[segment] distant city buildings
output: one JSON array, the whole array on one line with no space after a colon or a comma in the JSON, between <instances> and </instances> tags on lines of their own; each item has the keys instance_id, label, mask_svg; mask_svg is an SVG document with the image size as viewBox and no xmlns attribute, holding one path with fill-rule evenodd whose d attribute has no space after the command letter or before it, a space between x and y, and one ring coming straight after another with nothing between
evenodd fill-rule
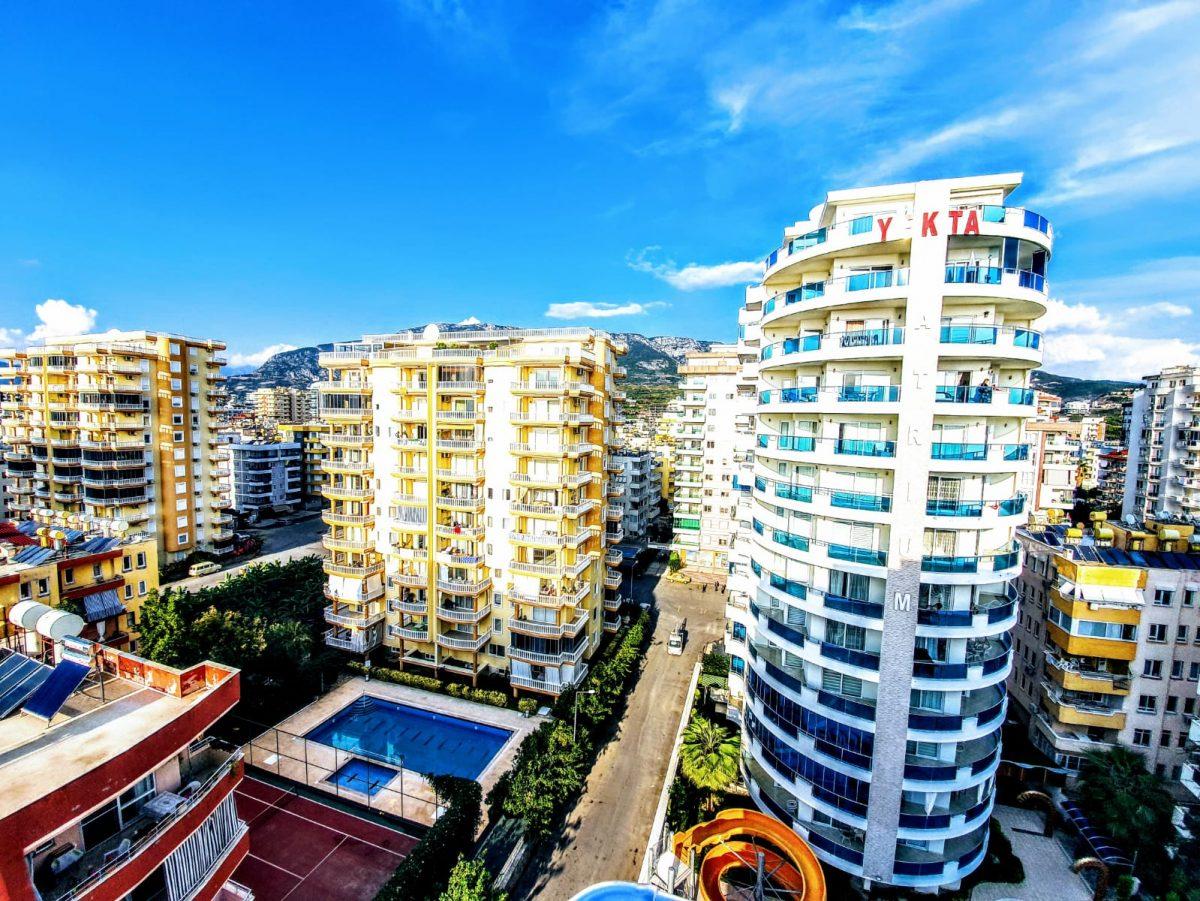
<instances>
[{"instance_id":1,"label":"distant city buildings","mask_svg":"<svg viewBox=\"0 0 1200 901\"><path fill-rule=\"evenodd\" d=\"M420 333L371 336L320 355L331 380L320 383L322 420L329 423L325 520L328 526L327 644L361 655L382 646L397 666L477 678L485 670L506 674L513 688L553 696L583 679L603 630L616 630L623 601L618 544L625 539L622 508L611 500L610 479L622 469L614 458L625 345L603 332L582 328L440 333L433 326Z\"/></svg>"},{"instance_id":2,"label":"distant city buildings","mask_svg":"<svg viewBox=\"0 0 1200 901\"><path fill-rule=\"evenodd\" d=\"M677 443L676 520L698 513L683 503L684 442L709 439L709 428L728 435L730 468L741 422L754 422L752 502L713 513L749 518L748 555L731 554L729 643L732 673L741 681L744 770L753 800L804 836L825 864L870 882L926 890L954 887L986 857L1017 608L1010 582L1022 571L1015 531L1028 515L1029 444L1022 426L1036 411L1029 375L1042 361L1036 319L1043 313L1052 230L1042 215L1005 204L1021 177L1006 174L835 191L804 220L785 229L783 245L767 258L763 285L749 291L739 322L743 350L757 349L756 366L718 365L724 388L685 374L682 428L703 427ZM734 407L710 416L705 396L715 392ZM734 473L705 456L698 488L714 473ZM752 403L744 410L736 405L745 389Z\"/></svg>"},{"instance_id":3,"label":"distant city buildings","mask_svg":"<svg viewBox=\"0 0 1200 901\"><path fill-rule=\"evenodd\" d=\"M1200 512L1200 402L1196 392L1199 368L1189 366L1175 366L1143 378L1142 388L1134 393L1130 408L1126 440L1128 455L1122 513L1138 521L1149 517L1195 515Z\"/></svg>"},{"instance_id":4,"label":"distant city buildings","mask_svg":"<svg viewBox=\"0 0 1200 901\"><path fill-rule=\"evenodd\" d=\"M295 511L301 506L303 493L302 464L302 449L300 443L235 443L228 445L230 460L229 489L230 505L235 512L251 521Z\"/></svg>"},{"instance_id":5,"label":"distant city buildings","mask_svg":"<svg viewBox=\"0 0 1200 901\"><path fill-rule=\"evenodd\" d=\"M1097 418L1084 418L1080 420L1057 419L1049 421L1034 421L1027 423L1026 429L1029 441L1034 484L1031 492L1032 509L1069 511L1074 508L1078 489L1091 489L1097 486L1099 447L1105 436L1105 421Z\"/></svg>"},{"instance_id":6,"label":"distant city buildings","mask_svg":"<svg viewBox=\"0 0 1200 901\"><path fill-rule=\"evenodd\" d=\"M661 497L661 471L656 467L654 455L648 450L616 449L610 455L613 465L609 478L609 500L621 509L622 516L621 520L625 543L640 544L647 540L650 525L658 514Z\"/></svg>"},{"instance_id":7,"label":"distant city buildings","mask_svg":"<svg viewBox=\"0 0 1200 901\"><path fill-rule=\"evenodd\" d=\"M315 417L317 408L317 396L312 390L290 387L263 387L249 393L247 400L254 412L256 419L263 424L301 423L309 421Z\"/></svg>"},{"instance_id":8,"label":"distant city buildings","mask_svg":"<svg viewBox=\"0 0 1200 901\"><path fill-rule=\"evenodd\" d=\"M164 562L182 558L199 548L219 554L232 550L224 482L228 470L216 436L217 403L223 396L221 342L139 331L46 340L47 344L22 351L0 351L8 376L0 388L0 441L10 449L3 454L11 496L8 515L62 529L101 521L154 535Z\"/></svg>"},{"instance_id":9,"label":"distant city buildings","mask_svg":"<svg viewBox=\"0 0 1200 901\"><path fill-rule=\"evenodd\" d=\"M321 492L328 479L325 463L329 455L329 450L324 442L325 435L330 431L330 425L319 420L311 420L301 423L279 423L276 429L281 441L298 443L301 447L301 500L306 505L320 505L323 501Z\"/></svg>"},{"instance_id":10,"label":"distant city buildings","mask_svg":"<svg viewBox=\"0 0 1200 901\"><path fill-rule=\"evenodd\" d=\"M734 516L739 494L738 475L749 461L753 439L751 429L755 401L753 381L744 377L737 345L713 345L708 352L689 352L680 368L680 413L675 421L674 456L671 468L673 528L672 548L685 568L724 574L727 569L730 550L737 530Z\"/></svg>"}]
</instances>

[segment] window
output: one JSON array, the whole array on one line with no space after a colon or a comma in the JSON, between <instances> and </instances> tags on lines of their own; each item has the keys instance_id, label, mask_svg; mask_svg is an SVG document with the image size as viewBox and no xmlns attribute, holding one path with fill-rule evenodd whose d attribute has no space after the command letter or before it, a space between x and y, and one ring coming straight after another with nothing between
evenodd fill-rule
<instances>
[{"instance_id":1,"label":"window","mask_svg":"<svg viewBox=\"0 0 1200 901\"><path fill-rule=\"evenodd\" d=\"M94 564L92 570L93 581L101 581L103 578L103 569L101 564Z\"/></svg>"},{"instance_id":2,"label":"window","mask_svg":"<svg viewBox=\"0 0 1200 901\"><path fill-rule=\"evenodd\" d=\"M73 584L75 580L74 568L68 568L63 573L63 580L64 584L69 585Z\"/></svg>"},{"instance_id":3,"label":"window","mask_svg":"<svg viewBox=\"0 0 1200 901\"><path fill-rule=\"evenodd\" d=\"M1153 643L1165 643L1167 640L1167 628L1166 624L1157 623L1149 625L1149 630L1147 640Z\"/></svg>"},{"instance_id":4,"label":"window","mask_svg":"<svg viewBox=\"0 0 1200 901\"><path fill-rule=\"evenodd\" d=\"M137 555L137 568L142 569L146 568L146 556L145 552L138 552Z\"/></svg>"},{"instance_id":5,"label":"window","mask_svg":"<svg viewBox=\"0 0 1200 901\"><path fill-rule=\"evenodd\" d=\"M1132 743L1136 746L1143 747L1148 747L1151 742L1151 732L1147 729L1135 729L1133 735Z\"/></svg>"},{"instance_id":6,"label":"window","mask_svg":"<svg viewBox=\"0 0 1200 901\"><path fill-rule=\"evenodd\" d=\"M1169 730L1163 730L1160 734L1160 747L1168 748L1171 746L1172 734Z\"/></svg>"},{"instance_id":7,"label":"window","mask_svg":"<svg viewBox=\"0 0 1200 901\"><path fill-rule=\"evenodd\" d=\"M140 580L138 584L138 595L145 595L147 592L146 582L144 580Z\"/></svg>"},{"instance_id":8,"label":"window","mask_svg":"<svg viewBox=\"0 0 1200 901\"><path fill-rule=\"evenodd\" d=\"M127 600L133 597L133 584L124 584L124 596Z\"/></svg>"},{"instance_id":9,"label":"window","mask_svg":"<svg viewBox=\"0 0 1200 901\"><path fill-rule=\"evenodd\" d=\"M1150 695L1140 695L1138 702L1138 711L1142 713L1153 713L1157 712L1157 697Z\"/></svg>"},{"instance_id":10,"label":"window","mask_svg":"<svg viewBox=\"0 0 1200 901\"><path fill-rule=\"evenodd\" d=\"M1143 665L1143 677L1157 679L1162 679L1162 660L1146 659Z\"/></svg>"},{"instance_id":11,"label":"window","mask_svg":"<svg viewBox=\"0 0 1200 901\"><path fill-rule=\"evenodd\" d=\"M1173 590L1166 588L1156 588L1154 594L1154 606L1171 606Z\"/></svg>"},{"instance_id":12,"label":"window","mask_svg":"<svg viewBox=\"0 0 1200 901\"><path fill-rule=\"evenodd\" d=\"M133 559L127 556L122 558L122 571L127 572L131 571L133 567Z\"/></svg>"},{"instance_id":13,"label":"window","mask_svg":"<svg viewBox=\"0 0 1200 901\"><path fill-rule=\"evenodd\" d=\"M1171 675L1171 679L1182 679L1184 672L1183 667L1185 661L1177 660L1172 662Z\"/></svg>"},{"instance_id":14,"label":"window","mask_svg":"<svg viewBox=\"0 0 1200 901\"><path fill-rule=\"evenodd\" d=\"M116 834L132 822L145 803L155 792L154 774L149 774L107 804L83 819L81 825L85 848L91 848Z\"/></svg>"},{"instance_id":15,"label":"window","mask_svg":"<svg viewBox=\"0 0 1200 901\"><path fill-rule=\"evenodd\" d=\"M1200 590L1190 588L1185 591L1183 597L1183 606L1190 607L1195 606L1197 595L1200 594Z\"/></svg>"},{"instance_id":16,"label":"window","mask_svg":"<svg viewBox=\"0 0 1200 901\"><path fill-rule=\"evenodd\" d=\"M49 595L50 589L49 580L45 578L42 578L37 580L38 591L37 592L39 596L44 596Z\"/></svg>"},{"instance_id":17,"label":"window","mask_svg":"<svg viewBox=\"0 0 1200 901\"><path fill-rule=\"evenodd\" d=\"M1177 644L1183 644L1187 643L1189 635L1189 627L1186 625L1177 625L1175 640Z\"/></svg>"},{"instance_id":18,"label":"window","mask_svg":"<svg viewBox=\"0 0 1200 901\"><path fill-rule=\"evenodd\" d=\"M1200 677L1200 662L1192 662L1189 667L1188 680L1191 681L1197 681Z\"/></svg>"},{"instance_id":19,"label":"window","mask_svg":"<svg viewBox=\"0 0 1200 901\"><path fill-rule=\"evenodd\" d=\"M732 639L739 642L744 642L746 639L746 628L744 624L736 622L732 624Z\"/></svg>"},{"instance_id":20,"label":"window","mask_svg":"<svg viewBox=\"0 0 1200 901\"><path fill-rule=\"evenodd\" d=\"M492 643L489 643L489 652L492 656L501 657L506 656L506 646Z\"/></svg>"}]
</instances>

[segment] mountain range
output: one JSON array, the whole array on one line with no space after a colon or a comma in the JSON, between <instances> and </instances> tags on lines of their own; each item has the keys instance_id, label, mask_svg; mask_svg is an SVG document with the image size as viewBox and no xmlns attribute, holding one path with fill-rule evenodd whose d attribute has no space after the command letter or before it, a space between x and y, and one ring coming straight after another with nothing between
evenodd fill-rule
<instances>
[{"instance_id":1,"label":"mountain range","mask_svg":"<svg viewBox=\"0 0 1200 901\"><path fill-rule=\"evenodd\" d=\"M668 385L677 380L677 369L688 352L709 350L715 342L679 336L647 336L637 333L612 333L628 345L628 353L623 360L631 384ZM280 352L252 371L230 375L227 383L230 396L236 402L242 402L249 392L261 387L290 387L305 388L324 376L318 364L318 353L332 349L332 343ZM1091 400L1136 387L1137 383L1108 380L1081 379L1037 370L1030 379L1034 387L1060 395L1064 401ZM471 324L435 323L442 334L469 331L513 331L517 327L482 323ZM419 331L425 326L418 326L413 331Z\"/></svg>"},{"instance_id":2,"label":"mountain range","mask_svg":"<svg viewBox=\"0 0 1200 901\"><path fill-rule=\"evenodd\" d=\"M688 352L708 350L715 342L686 337L666 336L649 337L636 333L613 333L615 337L625 341L629 349L622 362L627 370L630 383L667 384L676 380L678 366ZM307 388L312 382L322 378L322 371L318 365L319 353L332 349L332 343L281 352L271 357L255 370L229 376L227 386L231 398L240 403L248 393L261 387L290 387ZM488 324L475 324L435 323L442 334L469 331L513 331L517 327ZM424 325L413 330L420 331Z\"/></svg>"}]
</instances>

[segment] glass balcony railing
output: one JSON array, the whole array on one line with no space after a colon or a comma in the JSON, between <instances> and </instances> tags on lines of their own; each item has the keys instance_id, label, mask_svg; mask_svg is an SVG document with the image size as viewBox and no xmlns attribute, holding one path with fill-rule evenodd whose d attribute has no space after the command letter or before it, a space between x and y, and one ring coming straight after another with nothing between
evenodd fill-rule
<instances>
[{"instance_id":1,"label":"glass balcony railing","mask_svg":"<svg viewBox=\"0 0 1200 901\"><path fill-rule=\"evenodd\" d=\"M1039 349L1041 345L1041 333L1030 329L983 325L959 324L942 325L940 332L940 343L948 344L994 345L1010 341L1012 346L1035 349Z\"/></svg>"},{"instance_id":2,"label":"glass balcony railing","mask_svg":"<svg viewBox=\"0 0 1200 901\"><path fill-rule=\"evenodd\" d=\"M927 515L962 517L979 517L983 513L983 501L966 501L942 499L927 499L926 510Z\"/></svg>"},{"instance_id":3,"label":"glass balcony railing","mask_svg":"<svg viewBox=\"0 0 1200 901\"><path fill-rule=\"evenodd\" d=\"M779 450L790 451L813 451L815 446L815 438L811 436L781 435L777 436L765 435L759 434L757 438L758 447L765 448L774 447Z\"/></svg>"},{"instance_id":4,"label":"glass balcony railing","mask_svg":"<svg viewBox=\"0 0 1200 901\"><path fill-rule=\"evenodd\" d=\"M767 360L780 356L817 351L823 348L857 348L898 345L904 344L904 329L899 327L887 328L861 329L845 332L808 335L784 340L764 347L760 354L760 359Z\"/></svg>"},{"instance_id":5,"label":"glass balcony railing","mask_svg":"<svg viewBox=\"0 0 1200 901\"><path fill-rule=\"evenodd\" d=\"M986 460L988 445L984 443L935 442L931 444L932 452L932 459L939 460Z\"/></svg>"},{"instance_id":6,"label":"glass balcony railing","mask_svg":"<svg viewBox=\"0 0 1200 901\"><path fill-rule=\"evenodd\" d=\"M850 439L842 438L835 441L835 452L839 454L858 456L881 457L895 457L895 442L886 440L860 439Z\"/></svg>"},{"instance_id":7,"label":"glass balcony railing","mask_svg":"<svg viewBox=\"0 0 1200 901\"><path fill-rule=\"evenodd\" d=\"M891 496L838 490L830 490L830 506L848 509L887 512L891 510Z\"/></svg>"},{"instance_id":8,"label":"glass balcony railing","mask_svg":"<svg viewBox=\"0 0 1200 901\"><path fill-rule=\"evenodd\" d=\"M806 283L797 288L771 298L763 304L763 315L769 315L777 310L802 302L819 299L831 294L855 292L867 290L907 286L909 271L906 267L897 269L883 269L852 273L823 281Z\"/></svg>"},{"instance_id":9,"label":"glass balcony railing","mask_svg":"<svg viewBox=\"0 0 1200 901\"><path fill-rule=\"evenodd\" d=\"M759 392L759 403L764 405L769 404L812 403L822 399L843 402L894 402L900 399L900 386L879 385L877 386L833 386L821 388L814 386L764 390Z\"/></svg>"},{"instance_id":10,"label":"glass balcony railing","mask_svg":"<svg viewBox=\"0 0 1200 901\"><path fill-rule=\"evenodd\" d=\"M876 566L887 566L887 551L862 548L833 543L829 543L827 547L828 556L833 559Z\"/></svg>"},{"instance_id":11,"label":"glass balcony railing","mask_svg":"<svg viewBox=\"0 0 1200 901\"><path fill-rule=\"evenodd\" d=\"M925 555L922 559L922 572L958 573L997 572L1017 567L1020 559L1019 549L1014 545L1009 551L983 555L952 556L944 555Z\"/></svg>"},{"instance_id":12,"label":"glass balcony railing","mask_svg":"<svg viewBox=\"0 0 1200 901\"><path fill-rule=\"evenodd\" d=\"M940 403L970 403L974 404L991 403L993 398L993 389L989 386L944 386L936 386L935 400Z\"/></svg>"}]
</instances>

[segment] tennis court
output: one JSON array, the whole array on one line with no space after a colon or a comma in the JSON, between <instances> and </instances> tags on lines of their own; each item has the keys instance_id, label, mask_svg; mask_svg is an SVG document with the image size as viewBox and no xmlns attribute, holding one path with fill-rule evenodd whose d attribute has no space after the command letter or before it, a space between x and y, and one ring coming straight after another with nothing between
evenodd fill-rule
<instances>
[{"instance_id":1,"label":"tennis court","mask_svg":"<svg viewBox=\"0 0 1200 901\"><path fill-rule=\"evenodd\" d=\"M259 901L319 899L344 899L350 901L372 897L418 840L406 834L294 794L247 776L235 791L239 817L249 825L250 853L234 872L232 879L250 888Z\"/></svg>"}]
</instances>

